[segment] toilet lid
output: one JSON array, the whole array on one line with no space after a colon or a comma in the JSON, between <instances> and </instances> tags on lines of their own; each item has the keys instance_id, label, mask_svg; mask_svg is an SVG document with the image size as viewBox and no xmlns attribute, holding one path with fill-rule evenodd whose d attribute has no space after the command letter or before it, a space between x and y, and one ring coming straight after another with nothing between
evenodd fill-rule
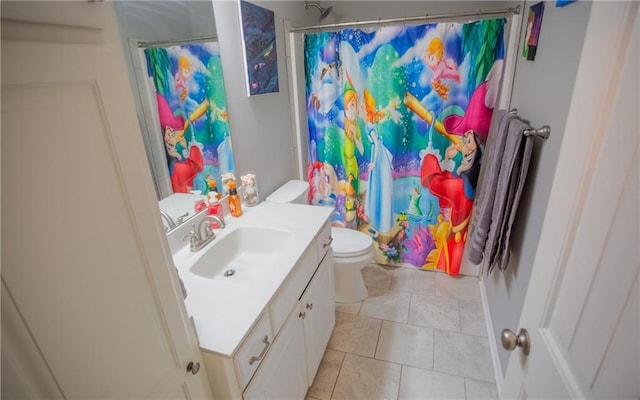
<instances>
[{"instance_id":1,"label":"toilet lid","mask_svg":"<svg viewBox=\"0 0 640 400\"><path fill-rule=\"evenodd\" d=\"M290 203L295 201L309 190L309 185L306 181L294 180L290 180L279 188L265 199L269 202L286 203ZM306 203L306 198L304 200Z\"/></svg>"},{"instance_id":2,"label":"toilet lid","mask_svg":"<svg viewBox=\"0 0 640 400\"><path fill-rule=\"evenodd\" d=\"M340 257L347 257L356 256L367 253L371 248L372 244L372 240L368 235L352 229L342 228L332 228L331 233L333 240L331 245L335 256Z\"/></svg>"}]
</instances>

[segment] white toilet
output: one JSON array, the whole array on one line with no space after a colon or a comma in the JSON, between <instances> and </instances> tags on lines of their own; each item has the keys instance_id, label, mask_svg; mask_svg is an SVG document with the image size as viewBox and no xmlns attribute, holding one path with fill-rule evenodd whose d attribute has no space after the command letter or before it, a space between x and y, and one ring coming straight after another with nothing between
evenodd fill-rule
<instances>
[{"instance_id":1,"label":"white toilet","mask_svg":"<svg viewBox=\"0 0 640 400\"><path fill-rule=\"evenodd\" d=\"M332 232L332 245L334 266L335 302L346 303L357 302L363 300L369 295L360 270L372 261L374 250L372 244L372 240L368 235L352 229L333 227ZM309 187L307 182L296 180L290 180L265 199L271 202L308 204L307 200Z\"/></svg>"}]
</instances>

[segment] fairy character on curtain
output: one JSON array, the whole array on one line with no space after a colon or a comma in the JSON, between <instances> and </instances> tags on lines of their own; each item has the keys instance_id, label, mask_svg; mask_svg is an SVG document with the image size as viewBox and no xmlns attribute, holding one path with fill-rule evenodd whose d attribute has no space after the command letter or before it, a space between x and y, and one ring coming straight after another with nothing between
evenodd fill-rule
<instances>
[{"instance_id":1,"label":"fairy character on curtain","mask_svg":"<svg viewBox=\"0 0 640 400\"><path fill-rule=\"evenodd\" d=\"M348 73L346 73L346 79L343 96L344 102L344 127L345 141L343 149L343 161L345 169L345 175L352 189L353 193L358 193L359 189L359 170L355 150L357 149L361 156L364 152L360 129L356 119L358 115L358 96L350 78Z\"/></svg>"},{"instance_id":2,"label":"fairy character on curtain","mask_svg":"<svg viewBox=\"0 0 640 400\"><path fill-rule=\"evenodd\" d=\"M456 63L451 59L445 58L443 41L438 37L431 39L431 40L424 53L422 58L423 62L434 72L431 79L431 85L434 91L438 93L444 100L448 99L448 93L451 87L441 81L446 80L451 80L459 84L461 80Z\"/></svg>"},{"instance_id":3,"label":"fairy character on curtain","mask_svg":"<svg viewBox=\"0 0 640 400\"><path fill-rule=\"evenodd\" d=\"M389 119L397 123L401 116L397 109L400 102L398 97L392 98L387 106L381 109L377 109L375 99L366 88L363 95L367 125L366 124L367 136L371 144L371 159L368 169L369 173L368 178L364 210L369 219L369 223L379 232L384 233L390 231L394 224L393 203L393 178L392 174L393 166L393 155L383 143L382 137L378 133L375 125Z\"/></svg>"},{"instance_id":4,"label":"fairy character on curtain","mask_svg":"<svg viewBox=\"0 0 640 400\"><path fill-rule=\"evenodd\" d=\"M407 214L410 214L414 216L421 217L424 215L420 207L420 201L422 197L422 192L418 187L414 187L408 195L409 199L409 205L407 210Z\"/></svg>"},{"instance_id":5,"label":"fairy character on curtain","mask_svg":"<svg viewBox=\"0 0 640 400\"><path fill-rule=\"evenodd\" d=\"M217 147L218 159L218 168L221 174L235 171L235 166L232 147L228 128L224 130L224 138ZM228 116L228 112L224 109L218 107L214 102L210 102L209 108L211 112L210 114L213 120L217 120L228 125L229 121Z\"/></svg>"},{"instance_id":6,"label":"fairy character on curtain","mask_svg":"<svg viewBox=\"0 0 640 400\"><path fill-rule=\"evenodd\" d=\"M174 77L175 83L174 88L179 94L180 102L183 103L188 95L189 94L188 85L188 81L195 75L195 71L187 57L183 56L178 56L178 71Z\"/></svg>"},{"instance_id":7,"label":"fairy character on curtain","mask_svg":"<svg viewBox=\"0 0 640 400\"><path fill-rule=\"evenodd\" d=\"M371 161L369 164L369 172L367 184L367 189L365 197L365 212L369 219L370 224L378 231L384 233L390 231L394 223L393 210L393 201L392 154L384 145L373 124L368 123L366 128L369 139L371 143Z\"/></svg>"},{"instance_id":8,"label":"fairy character on curtain","mask_svg":"<svg viewBox=\"0 0 640 400\"><path fill-rule=\"evenodd\" d=\"M431 227L436 248L429 253L423 268L432 269L436 268L444 271L451 275L457 275L461 264L464 247L480 169L481 150L478 137L472 129L465 133L462 141L458 144L453 144L446 149L444 164L448 164L448 160L453 159L459 151L462 155L462 162L456 171L443 170L437 157L433 154L428 154L424 157L421 167L420 179L423 186L429 189L430 193L438 198L441 211L437 224Z\"/></svg>"}]
</instances>

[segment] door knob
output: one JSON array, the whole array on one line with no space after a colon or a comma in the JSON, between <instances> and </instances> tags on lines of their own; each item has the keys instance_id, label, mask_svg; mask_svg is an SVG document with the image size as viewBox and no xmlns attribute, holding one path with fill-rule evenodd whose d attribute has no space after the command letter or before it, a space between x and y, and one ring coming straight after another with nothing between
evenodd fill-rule
<instances>
[{"instance_id":1,"label":"door knob","mask_svg":"<svg viewBox=\"0 0 640 400\"><path fill-rule=\"evenodd\" d=\"M502 344L504 349L511 351L515 349L516 347L520 347L525 355L529 355L530 349L530 339L527 329L521 328L517 336L511 329L506 329L502 330L501 334L501 338Z\"/></svg>"},{"instance_id":2,"label":"door knob","mask_svg":"<svg viewBox=\"0 0 640 400\"><path fill-rule=\"evenodd\" d=\"M190 361L187 366L186 369L189 373L190 372L194 375L198 373L200 369L200 365L199 362L196 362Z\"/></svg>"}]
</instances>

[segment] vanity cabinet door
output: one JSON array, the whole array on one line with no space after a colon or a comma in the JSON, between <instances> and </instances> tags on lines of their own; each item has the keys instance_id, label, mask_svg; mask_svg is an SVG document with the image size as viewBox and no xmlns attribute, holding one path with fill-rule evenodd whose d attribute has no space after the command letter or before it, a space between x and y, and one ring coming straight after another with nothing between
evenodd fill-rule
<instances>
[{"instance_id":1,"label":"vanity cabinet door","mask_svg":"<svg viewBox=\"0 0 640 400\"><path fill-rule=\"evenodd\" d=\"M303 399L307 390L307 381L305 359L305 351L303 319L295 307L275 339L266 357L244 393L244 399Z\"/></svg>"},{"instance_id":2,"label":"vanity cabinet door","mask_svg":"<svg viewBox=\"0 0 640 400\"><path fill-rule=\"evenodd\" d=\"M333 253L329 250L318 268L316 273L306 290L300 302L300 312L304 317L304 332L307 354L307 366L308 386L312 384L335 324L335 314L333 264Z\"/></svg>"}]
</instances>

